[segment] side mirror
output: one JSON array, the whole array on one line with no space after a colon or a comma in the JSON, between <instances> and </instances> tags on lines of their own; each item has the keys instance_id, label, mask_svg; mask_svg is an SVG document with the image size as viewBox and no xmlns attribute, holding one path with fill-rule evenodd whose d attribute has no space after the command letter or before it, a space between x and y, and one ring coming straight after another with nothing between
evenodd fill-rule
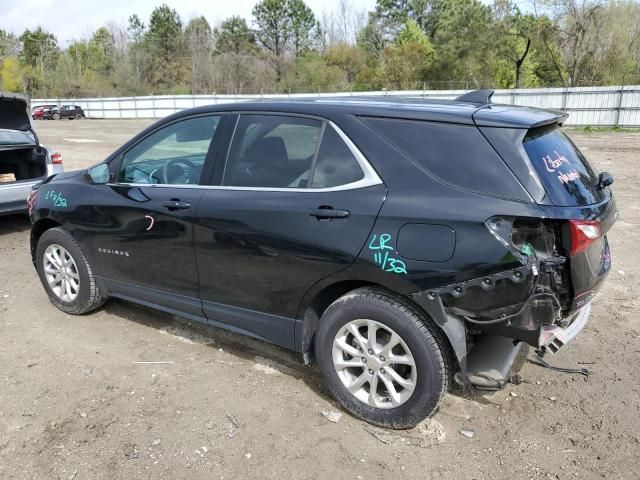
<instances>
[{"instance_id":1,"label":"side mirror","mask_svg":"<svg viewBox=\"0 0 640 480\"><path fill-rule=\"evenodd\" d=\"M90 179L93 184L105 184L109 182L110 177L110 173L108 165L109 164L103 163L90 168L87 172Z\"/></svg>"},{"instance_id":2,"label":"side mirror","mask_svg":"<svg viewBox=\"0 0 640 480\"><path fill-rule=\"evenodd\" d=\"M602 189L609 186L613 183L614 180L612 176L607 172L603 172L599 175L598 184L598 189Z\"/></svg>"}]
</instances>

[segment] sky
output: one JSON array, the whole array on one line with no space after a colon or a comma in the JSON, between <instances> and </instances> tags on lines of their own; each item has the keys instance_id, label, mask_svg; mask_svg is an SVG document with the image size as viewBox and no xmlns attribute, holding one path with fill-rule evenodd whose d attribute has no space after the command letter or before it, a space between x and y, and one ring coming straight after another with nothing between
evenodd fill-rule
<instances>
[{"instance_id":1,"label":"sky","mask_svg":"<svg viewBox=\"0 0 640 480\"><path fill-rule=\"evenodd\" d=\"M32 29L42 26L46 30L56 35L60 44L64 46L74 39L88 38L93 31L111 21L125 25L129 16L136 13L146 25L152 9L164 3L177 10L184 24L193 17L204 15L211 25L215 25L229 16L239 15L251 20L251 11L257 0L39 0L0 0L0 29L19 35L27 28ZM340 0L305 0L319 19L324 11L337 11ZM376 0L347 0L355 10L372 10Z\"/></svg>"}]
</instances>

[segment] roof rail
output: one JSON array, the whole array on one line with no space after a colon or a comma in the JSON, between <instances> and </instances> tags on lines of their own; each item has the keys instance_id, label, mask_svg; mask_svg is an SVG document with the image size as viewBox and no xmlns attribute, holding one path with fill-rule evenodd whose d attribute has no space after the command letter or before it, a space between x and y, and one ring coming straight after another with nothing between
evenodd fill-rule
<instances>
[{"instance_id":1,"label":"roof rail","mask_svg":"<svg viewBox=\"0 0 640 480\"><path fill-rule=\"evenodd\" d=\"M473 103L486 104L491 103L491 98L494 93L494 89L482 89L469 92L458 97L454 100L461 102Z\"/></svg>"}]
</instances>

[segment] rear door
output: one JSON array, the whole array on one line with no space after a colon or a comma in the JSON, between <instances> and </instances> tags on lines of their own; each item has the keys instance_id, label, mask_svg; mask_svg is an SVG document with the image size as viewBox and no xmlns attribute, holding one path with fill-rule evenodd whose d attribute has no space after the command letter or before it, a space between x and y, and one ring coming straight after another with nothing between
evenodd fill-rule
<instances>
[{"instance_id":1,"label":"rear door","mask_svg":"<svg viewBox=\"0 0 640 480\"><path fill-rule=\"evenodd\" d=\"M331 123L316 118L271 114L242 114L238 118L228 153L217 160L213 186L205 191L197 211L198 222L195 229L196 252L200 277L200 292L205 313L212 323L223 322L240 330L288 347L293 345L293 321L302 296L318 280L347 267L353 262L368 237L386 195L386 188L356 147Z\"/></svg>"}]
</instances>

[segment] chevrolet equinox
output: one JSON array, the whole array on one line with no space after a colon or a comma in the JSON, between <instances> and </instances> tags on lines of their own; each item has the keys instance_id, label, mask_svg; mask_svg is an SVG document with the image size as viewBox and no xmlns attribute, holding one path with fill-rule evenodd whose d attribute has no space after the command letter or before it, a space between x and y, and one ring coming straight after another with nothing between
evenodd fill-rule
<instances>
[{"instance_id":1,"label":"chevrolet equinox","mask_svg":"<svg viewBox=\"0 0 640 480\"><path fill-rule=\"evenodd\" d=\"M593 297L611 268L607 234L617 216L609 174L596 172L562 129L566 113L491 103L491 91L475 91L449 102L420 99L355 98L241 103L201 107L176 113L155 123L98 164L86 170L52 175L33 188L29 199L32 259L48 297L57 308L72 314L90 313L112 296L255 337L300 352L307 363L315 361L325 376L328 390L347 411L373 424L407 429L434 412L451 382L493 390L504 386L521 347L529 344L540 354L557 352L585 326Z\"/></svg>"}]
</instances>

